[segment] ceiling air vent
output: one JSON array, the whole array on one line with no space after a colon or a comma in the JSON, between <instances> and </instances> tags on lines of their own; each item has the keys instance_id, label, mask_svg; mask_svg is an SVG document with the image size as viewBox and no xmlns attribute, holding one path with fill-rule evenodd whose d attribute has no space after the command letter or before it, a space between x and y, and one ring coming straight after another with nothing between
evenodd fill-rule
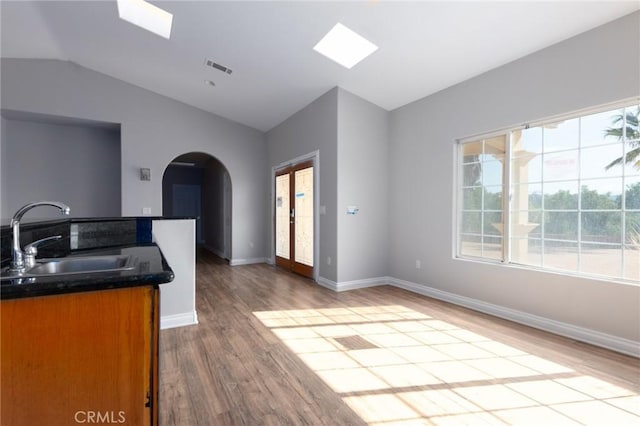
<instances>
[{"instance_id":1,"label":"ceiling air vent","mask_svg":"<svg viewBox=\"0 0 640 426\"><path fill-rule=\"evenodd\" d=\"M207 59L205 59L205 65L214 68L227 74L232 74L233 71L231 69L217 63L211 60Z\"/></svg>"}]
</instances>

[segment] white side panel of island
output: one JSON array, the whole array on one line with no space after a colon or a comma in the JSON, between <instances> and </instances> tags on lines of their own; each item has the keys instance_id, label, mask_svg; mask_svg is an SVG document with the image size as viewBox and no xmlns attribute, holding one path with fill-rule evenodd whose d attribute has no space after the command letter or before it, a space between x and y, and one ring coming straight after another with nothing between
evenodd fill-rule
<instances>
[{"instance_id":1,"label":"white side panel of island","mask_svg":"<svg viewBox=\"0 0 640 426\"><path fill-rule=\"evenodd\" d=\"M195 302L195 219L167 219L152 221L152 228L153 240L160 248L166 260L173 271L175 276L174 280L170 283L160 285L160 328L164 329L198 324Z\"/></svg>"}]
</instances>

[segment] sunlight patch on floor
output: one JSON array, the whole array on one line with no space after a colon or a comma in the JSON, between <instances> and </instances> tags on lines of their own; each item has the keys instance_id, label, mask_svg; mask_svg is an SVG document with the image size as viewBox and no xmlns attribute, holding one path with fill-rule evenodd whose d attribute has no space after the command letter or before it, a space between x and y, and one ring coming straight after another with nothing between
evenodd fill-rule
<instances>
[{"instance_id":1,"label":"sunlight patch on floor","mask_svg":"<svg viewBox=\"0 0 640 426\"><path fill-rule=\"evenodd\" d=\"M258 311L253 314L294 352L369 425L403 425L518 424L529 425L552 424L556 425L603 424L640 425L640 396L636 393L591 376L580 374L564 366L400 305L270 311Z\"/></svg>"}]
</instances>

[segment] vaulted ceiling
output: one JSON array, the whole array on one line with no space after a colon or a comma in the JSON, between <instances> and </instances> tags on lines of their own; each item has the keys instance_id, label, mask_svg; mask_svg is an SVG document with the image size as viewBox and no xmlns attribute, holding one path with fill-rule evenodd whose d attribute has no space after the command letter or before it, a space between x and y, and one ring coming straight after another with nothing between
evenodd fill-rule
<instances>
[{"instance_id":1,"label":"vaulted ceiling","mask_svg":"<svg viewBox=\"0 0 640 426\"><path fill-rule=\"evenodd\" d=\"M339 86L386 109L391 110L639 9L638 1L540 2L447 2L443 1L405 2L371 0L354 2L259 1L161 1L153 3L173 14L173 28L169 41L119 19L116 1L1 1L1 57L40 58L66 60L263 131L269 130L331 88ZM374 54L349 71L311 49L338 21L380 46ZM205 58L233 69L230 75L205 65Z\"/></svg>"}]
</instances>

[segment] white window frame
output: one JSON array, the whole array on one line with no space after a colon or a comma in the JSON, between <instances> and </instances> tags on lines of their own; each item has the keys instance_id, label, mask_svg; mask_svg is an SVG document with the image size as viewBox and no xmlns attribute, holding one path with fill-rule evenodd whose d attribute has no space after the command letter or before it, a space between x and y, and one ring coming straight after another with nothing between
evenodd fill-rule
<instances>
[{"instance_id":1,"label":"white window frame","mask_svg":"<svg viewBox=\"0 0 640 426\"><path fill-rule=\"evenodd\" d=\"M548 272L557 274L592 278L610 281L617 281L640 285L640 281L616 276L598 275L580 271L580 264L582 260L581 246L583 242L580 237L582 226L581 220L583 209L578 204L578 234L576 242L578 249L578 269L574 271L517 263L512 261L511 244L511 201L513 194L512 190L511 151L512 132L533 127L538 127L620 108L631 107L640 104L640 98L630 98L624 100L584 109L565 114L552 116L541 119L524 124L511 126L498 130L457 139L454 144L454 200L453 255L454 259L479 262ZM504 202L502 211L504 226L502 238L503 248L503 258L500 260L486 257L461 254L461 250L463 203L463 178L464 162L462 146L468 143L493 138L499 136L505 136L505 151L503 193ZM624 277L626 236L626 227L625 215L622 214L621 226L622 230L621 251L622 273ZM626 189L625 183L627 175L624 171L621 175L622 183L621 210L607 210L624 213L628 211L625 201ZM623 159L627 152L629 138L622 141L623 147ZM581 194L582 178L578 167L578 193ZM577 151L580 159L584 147L580 146ZM626 130L626 113L622 125ZM544 233L540 239L544 241ZM543 220L540 226L545 226ZM545 183L544 176L541 183ZM542 207L541 214L545 211Z\"/></svg>"}]
</instances>

